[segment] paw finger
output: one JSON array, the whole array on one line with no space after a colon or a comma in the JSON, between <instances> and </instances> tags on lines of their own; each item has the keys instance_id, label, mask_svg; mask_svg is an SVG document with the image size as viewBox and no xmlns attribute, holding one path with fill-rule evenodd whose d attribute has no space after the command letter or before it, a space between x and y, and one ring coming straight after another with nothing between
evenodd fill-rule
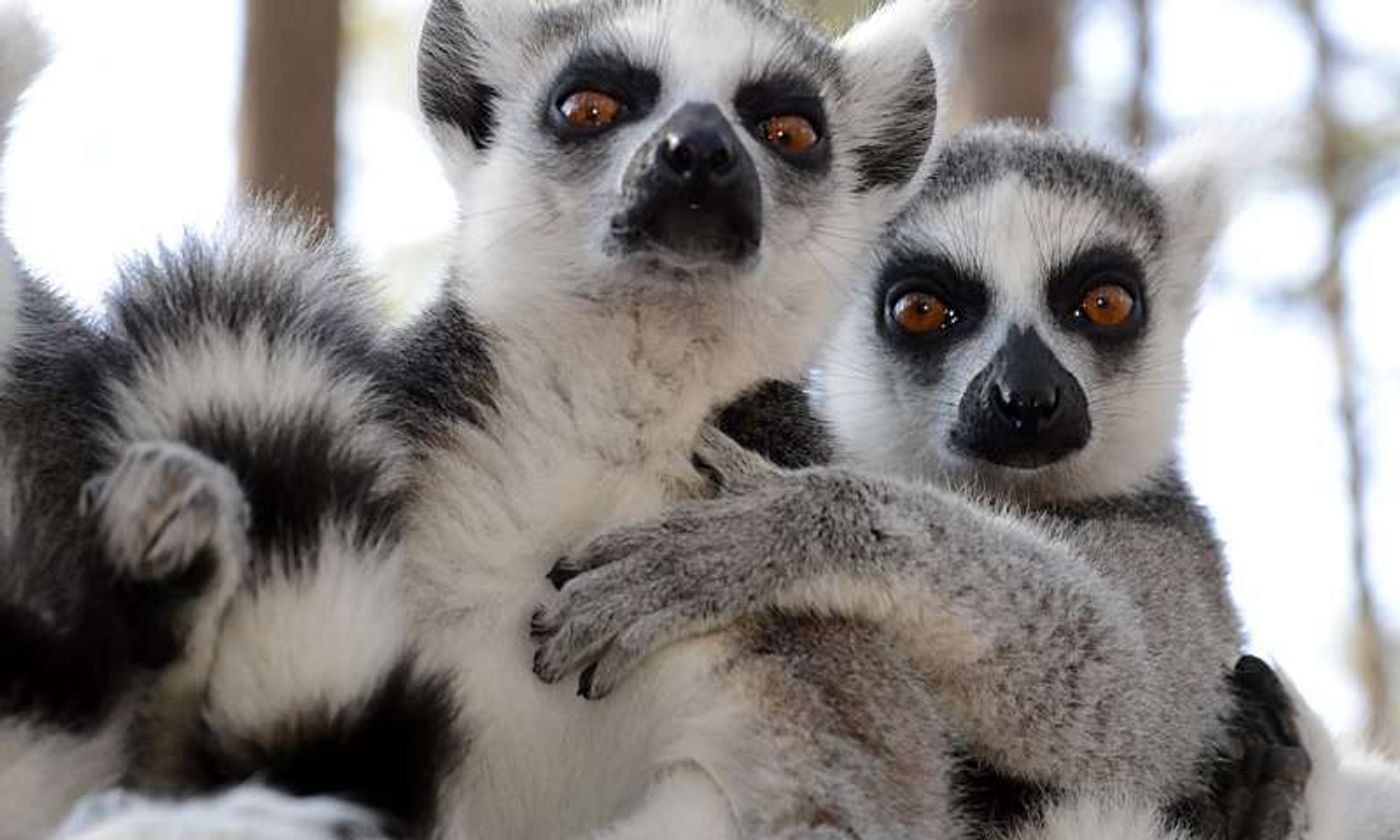
<instances>
[{"instance_id":1,"label":"paw finger","mask_svg":"<svg viewBox=\"0 0 1400 840\"><path fill-rule=\"evenodd\" d=\"M561 590L577 577L607 567L624 560L634 559L658 540L657 527L639 526L633 528L620 528L596 538L577 551L557 561L546 576L556 589Z\"/></svg>"},{"instance_id":2,"label":"paw finger","mask_svg":"<svg viewBox=\"0 0 1400 840\"><path fill-rule=\"evenodd\" d=\"M674 609L653 614L636 622L618 635L599 656L590 675L590 684L586 693L580 685L580 694L588 699L601 699L612 693L618 685L630 676L650 654L682 639L702 634L708 627L688 620L682 610Z\"/></svg>"},{"instance_id":3,"label":"paw finger","mask_svg":"<svg viewBox=\"0 0 1400 840\"><path fill-rule=\"evenodd\" d=\"M577 552L560 559L547 574L547 578L556 590L561 590L577 577L609 564L619 556L606 545L600 545L596 541Z\"/></svg>"},{"instance_id":4,"label":"paw finger","mask_svg":"<svg viewBox=\"0 0 1400 840\"><path fill-rule=\"evenodd\" d=\"M708 425L701 430L692 459L696 467L707 476L723 491L740 492L760 482L765 478L778 473L778 469L760 456L744 448L715 427Z\"/></svg>"},{"instance_id":5,"label":"paw finger","mask_svg":"<svg viewBox=\"0 0 1400 840\"><path fill-rule=\"evenodd\" d=\"M86 517L93 515L98 509L106 493L111 479L106 475L100 475L86 481L82 486L79 497L79 516Z\"/></svg>"},{"instance_id":6,"label":"paw finger","mask_svg":"<svg viewBox=\"0 0 1400 840\"><path fill-rule=\"evenodd\" d=\"M598 657L609 643L610 635L592 630L586 631L575 625L566 624L562 629L539 646L534 654L533 671L545 683L557 683L567 674L579 669Z\"/></svg>"},{"instance_id":7,"label":"paw finger","mask_svg":"<svg viewBox=\"0 0 1400 840\"><path fill-rule=\"evenodd\" d=\"M1298 791L1292 787L1268 784L1253 791L1248 808L1241 818L1232 820L1228 835L1231 840L1267 840L1274 838L1290 836L1294 825L1294 807L1300 800Z\"/></svg>"},{"instance_id":8,"label":"paw finger","mask_svg":"<svg viewBox=\"0 0 1400 840\"><path fill-rule=\"evenodd\" d=\"M542 642L557 633L562 624L562 618L560 612L542 604L531 614L528 624L528 632L531 639L537 643Z\"/></svg>"}]
</instances>

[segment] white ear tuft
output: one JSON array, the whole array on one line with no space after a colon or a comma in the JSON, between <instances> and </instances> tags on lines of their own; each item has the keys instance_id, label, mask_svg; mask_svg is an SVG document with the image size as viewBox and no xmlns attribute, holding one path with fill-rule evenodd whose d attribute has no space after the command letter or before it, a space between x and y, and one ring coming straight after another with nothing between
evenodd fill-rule
<instances>
[{"instance_id":1,"label":"white ear tuft","mask_svg":"<svg viewBox=\"0 0 1400 840\"><path fill-rule=\"evenodd\" d=\"M1282 150L1275 138L1288 135L1277 126L1268 128L1233 126L1197 130L1174 141L1156 155L1147 170L1147 176L1165 203L1170 228L1179 246L1200 253L1203 258L1216 243L1229 222L1238 198L1263 168L1280 158Z\"/></svg>"},{"instance_id":2,"label":"white ear tuft","mask_svg":"<svg viewBox=\"0 0 1400 840\"><path fill-rule=\"evenodd\" d=\"M863 19L855 22L839 40L838 44L841 49L856 52L868 49L878 49L895 39L912 37L919 40L927 46L932 45L939 31L948 21L956 10L967 4L968 0L888 0Z\"/></svg>"},{"instance_id":3,"label":"white ear tuft","mask_svg":"<svg viewBox=\"0 0 1400 840\"><path fill-rule=\"evenodd\" d=\"M932 51L936 33L956 4L949 0L890 0L849 30L837 43L852 84L846 98L854 117L852 147L862 190L905 194L915 188L931 154L940 103L938 74Z\"/></svg>"},{"instance_id":4,"label":"white ear tuft","mask_svg":"<svg viewBox=\"0 0 1400 840\"><path fill-rule=\"evenodd\" d=\"M3 144L15 108L21 95L45 65L48 55L48 43L25 2L21 0L0 0L0 144Z\"/></svg>"},{"instance_id":5,"label":"white ear tuft","mask_svg":"<svg viewBox=\"0 0 1400 840\"><path fill-rule=\"evenodd\" d=\"M520 47L536 8L527 0L432 0L422 32L418 57L419 104L448 166L469 161L475 152L488 148L494 139L497 117L495 110L502 88L516 76Z\"/></svg>"},{"instance_id":6,"label":"white ear tuft","mask_svg":"<svg viewBox=\"0 0 1400 840\"><path fill-rule=\"evenodd\" d=\"M48 43L25 3L20 0L0 0L0 162L3 158L11 120L20 97L45 64L48 54ZM4 233L3 216L0 216L0 380L4 377L5 356L13 340L17 320L19 273L14 254Z\"/></svg>"}]
</instances>

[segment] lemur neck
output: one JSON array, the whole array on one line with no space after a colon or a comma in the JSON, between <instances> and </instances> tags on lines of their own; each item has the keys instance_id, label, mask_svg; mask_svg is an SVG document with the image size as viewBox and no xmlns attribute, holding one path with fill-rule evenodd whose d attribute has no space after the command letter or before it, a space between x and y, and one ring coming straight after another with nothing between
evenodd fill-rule
<instances>
[{"instance_id":1,"label":"lemur neck","mask_svg":"<svg viewBox=\"0 0 1400 840\"><path fill-rule=\"evenodd\" d=\"M545 572L561 556L607 528L648 517L700 479L688 462L697 433L712 405L726 396L708 375L715 358L654 326L642 313L545 302L530 312L471 306L473 316L488 334L495 385L488 406L474 422L461 421L421 464L420 485L426 500L414 529L436 562L415 565L411 580L421 604L434 605L428 615L469 612L480 604L509 603L543 585Z\"/></svg>"},{"instance_id":2,"label":"lemur neck","mask_svg":"<svg viewBox=\"0 0 1400 840\"><path fill-rule=\"evenodd\" d=\"M555 434L613 465L643 464L656 459L688 455L697 431L709 412L747 387L726 337L698 329L682 315L635 300L594 298L557 293L546 297L494 299L484 306L469 298L473 311L493 337L493 355L499 378L499 421L505 434L516 421L548 422Z\"/></svg>"}]
</instances>

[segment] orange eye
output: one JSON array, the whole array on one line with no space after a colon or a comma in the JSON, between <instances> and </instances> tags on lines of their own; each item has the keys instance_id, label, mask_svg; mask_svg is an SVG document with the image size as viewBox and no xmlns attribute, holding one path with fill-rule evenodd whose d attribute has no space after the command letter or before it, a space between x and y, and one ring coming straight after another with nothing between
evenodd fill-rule
<instances>
[{"instance_id":1,"label":"orange eye","mask_svg":"<svg viewBox=\"0 0 1400 840\"><path fill-rule=\"evenodd\" d=\"M1126 323L1133 314L1136 304L1132 294L1120 285L1110 283L1098 286L1089 290L1081 301L1079 310L1088 321L1097 326L1112 327Z\"/></svg>"},{"instance_id":2,"label":"orange eye","mask_svg":"<svg viewBox=\"0 0 1400 840\"><path fill-rule=\"evenodd\" d=\"M900 297L896 302L892 311L894 319L899 326L908 333L921 334L940 329L951 324L954 318L954 313L943 301L934 295L918 292L911 292Z\"/></svg>"},{"instance_id":3,"label":"orange eye","mask_svg":"<svg viewBox=\"0 0 1400 840\"><path fill-rule=\"evenodd\" d=\"M808 119L796 115L781 115L767 118L759 126L760 133L764 140L785 151L793 153L802 153L814 147L819 139L819 134Z\"/></svg>"},{"instance_id":4,"label":"orange eye","mask_svg":"<svg viewBox=\"0 0 1400 840\"><path fill-rule=\"evenodd\" d=\"M570 125L579 128L603 128L613 123L622 108L617 99L602 92L591 90L580 90L569 95L559 106L559 110Z\"/></svg>"}]
</instances>

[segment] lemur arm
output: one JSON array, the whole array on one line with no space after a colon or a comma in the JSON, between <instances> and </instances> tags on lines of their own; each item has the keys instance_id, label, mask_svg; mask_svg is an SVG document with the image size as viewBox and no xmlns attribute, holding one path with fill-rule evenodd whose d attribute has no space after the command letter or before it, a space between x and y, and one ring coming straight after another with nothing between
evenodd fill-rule
<instances>
[{"instance_id":1,"label":"lemur arm","mask_svg":"<svg viewBox=\"0 0 1400 840\"><path fill-rule=\"evenodd\" d=\"M562 590L559 601L538 611L530 629L539 641L535 672L552 682L581 667L580 690L587 697L603 697L650 651L771 609L846 616L873 622L890 631L940 689L950 722L983 759L1042 783L1121 783L1164 792L1194 776L1208 722L1188 720L1199 703L1177 697L1174 686L1221 686L1232 654L1208 659L1160 656L1148 628L1158 617L1145 615L1131 595L1062 542L1025 523L929 487L837 468L778 472L711 432L704 447L706 468L727 491L715 500L679 505L660 520L609 532L558 565L550 576ZM1190 581L1162 579L1158 584L1194 599Z\"/></svg>"}]
</instances>

